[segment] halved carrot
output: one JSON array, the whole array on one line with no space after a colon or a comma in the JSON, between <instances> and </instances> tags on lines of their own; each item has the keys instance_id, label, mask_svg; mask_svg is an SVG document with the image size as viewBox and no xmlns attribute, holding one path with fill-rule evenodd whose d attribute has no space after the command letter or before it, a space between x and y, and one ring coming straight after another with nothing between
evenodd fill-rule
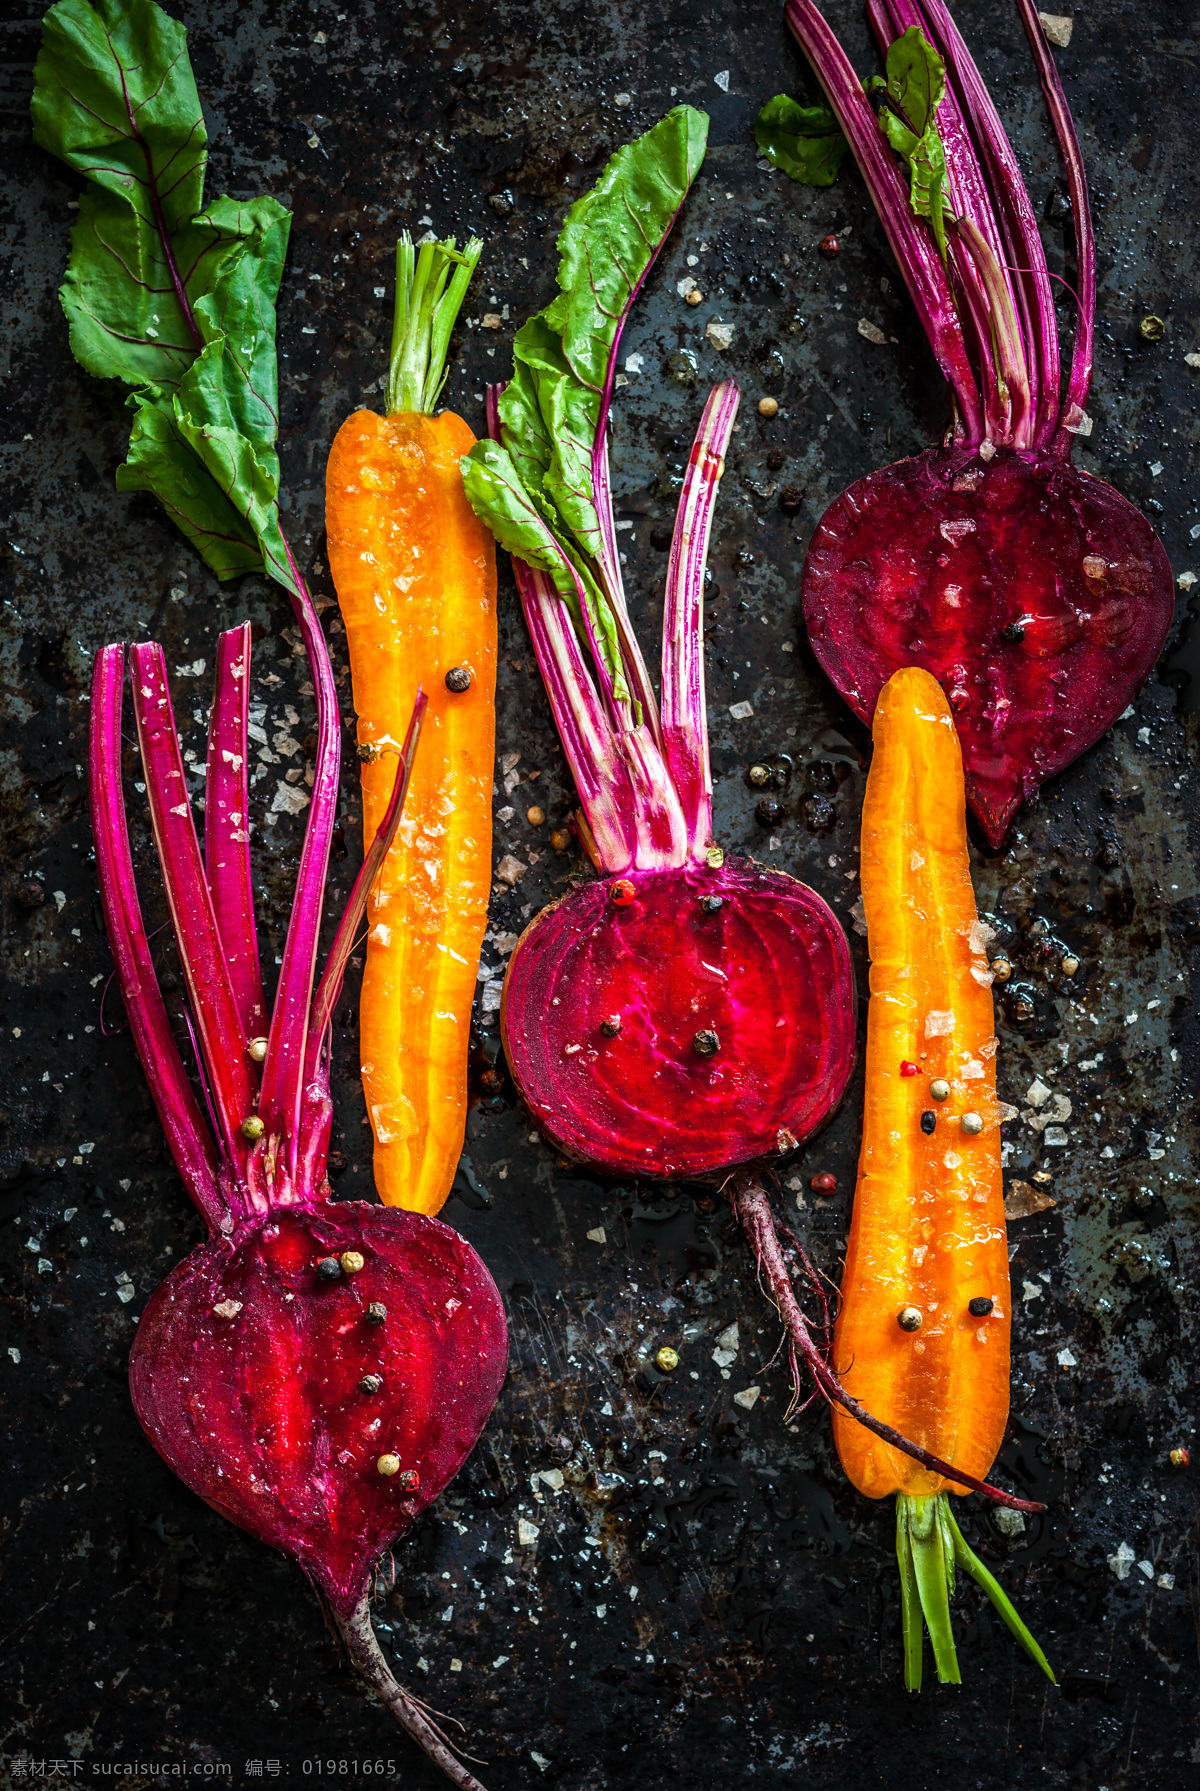
<instances>
[{"instance_id":1,"label":"halved carrot","mask_svg":"<svg viewBox=\"0 0 1200 1791\"><path fill-rule=\"evenodd\" d=\"M874 719L874 753L863 812L861 878L871 960L863 1137L834 1357L845 1388L874 1414L934 1454L978 1479L986 1476L1002 1440L1009 1407L1009 1278L1000 1163L1000 1111L995 1088L996 1038L988 961L970 879L962 759L951 711L934 677L912 666L895 673L881 692ZM839 1455L851 1481L870 1498L897 1496L897 1546L902 1578L906 1685L920 1689L923 1610L941 1681L959 1682L948 1604L956 1564L977 1580L1031 1657L1054 1679L1045 1658L996 1582L963 1541L946 1496L948 1482L835 1409L834 1428Z\"/></svg>"},{"instance_id":2,"label":"halved carrot","mask_svg":"<svg viewBox=\"0 0 1200 1791\"><path fill-rule=\"evenodd\" d=\"M429 692L424 749L414 770L403 821L372 894L360 1014L362 1075L375 1142L375 1183L383 1202L433 1214L449 1194L465 1133L470 1019L490 887L497 576L493 540L465 500L458 463L475 439L467 424L451 412L430 415L444 380L449 337L482 246L473 239L460 253L452 240L415 247L406 233L397 246L397 293L386 417L361 409L345 421L327 462L328 555L348 636L362 770L365 839L373 839L395 777L393 759L419 684Z\"/></svg>"}]
</instances>

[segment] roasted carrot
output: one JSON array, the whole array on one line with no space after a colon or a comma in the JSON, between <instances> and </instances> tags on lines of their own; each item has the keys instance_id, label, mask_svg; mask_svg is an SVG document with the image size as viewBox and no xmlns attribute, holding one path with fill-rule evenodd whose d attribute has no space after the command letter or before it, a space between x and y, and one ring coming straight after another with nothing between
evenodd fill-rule
<instances>
[{"instance_id":1,"label":"roasted carrot","mask_svg":"<svg viewBox=\"0 0 1200 1791\"><path fill-rule=\"evenodd\" d=\"M951 710L931 674L912 666L894 673L880 695L874 718L874 753L863 812L861 878L871 960L863 1136L834 1357L845 1388L869 1410L935 1455L975 1477L985 1477L1003 1438L1009 1404L1010 1296L1000 1162L1000 1111L995 1088L996 1039L985 933L978 920L969 870L962 758ZM950 1509L944 1479L835 1409L837 1450L851 1482L870 1498L897 1497L897 1549L901 1572L906 1685L921 1687L923 1611L941 1681L960 1682L947 1602L956 1564L977 1580L1028 1653L1054 1679L1044 1656L994 1579L967 1546Z\"/></svg>"},{"instance_id":2,"label":"roasted carrot","mask_svg":"<svg viewBox=\"0 0 1200 1791\"><path fill-rule=\"evenodd\" d=\"M497 577L493 539L466 502L458 462L476 439L464 421L449 411L431 414L442 385L451 331L482 247L473 239L460 253L452 240L415 247L406 233L397 246L397 287L386 417L364 409L347 418L335 439L326 471L329 558L348 638L362 771L364 838L372 840L385 811L394 776L394 757L419 684L430 693L425 749L414 771L403 821L371 896L360 1026L362 1076L374 1138L375 1183L383 1202L433 1214L449 1193L465 1134L469 1029L490 885Z\"/></svg>"}]
</instances>

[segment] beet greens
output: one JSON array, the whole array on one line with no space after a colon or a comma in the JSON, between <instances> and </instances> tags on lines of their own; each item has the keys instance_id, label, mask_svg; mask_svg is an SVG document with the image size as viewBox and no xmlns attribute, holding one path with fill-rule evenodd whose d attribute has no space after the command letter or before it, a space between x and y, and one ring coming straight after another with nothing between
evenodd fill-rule
<instances>
[{"instance_id":1,"label":"beet greens","mask_svg":"<svg viewBox=\"0 0 1200 1791\"><path fill-rule=\"evenodd\" d=\"M1117 490L1069 462L1075 437L1087 428L1085 408L1092 375L1096 288L1095 245L1079 146L1059 76L1032 0L1018 0L1067 175L1075 234L1077 314L1070 370L1061 397L1058 337L1050 278L1037 224L1010 141L944 0L868 0L868 17L886 60L886 80L875 76L864 88L813 0L788 0L786 16L852 149L950 391L954 417L944 444L867 476L831 504L812 538L803 578L803 612L816 656L847 703L869 724L882 686L899 666L918 663L938 677L956 717L970 802L991 845L999 847L1018 808L1100 737L1127 705L1161 652L1173 613L1173 583L1166 555L1147 520Z\"/></svg>"}]
</instances>

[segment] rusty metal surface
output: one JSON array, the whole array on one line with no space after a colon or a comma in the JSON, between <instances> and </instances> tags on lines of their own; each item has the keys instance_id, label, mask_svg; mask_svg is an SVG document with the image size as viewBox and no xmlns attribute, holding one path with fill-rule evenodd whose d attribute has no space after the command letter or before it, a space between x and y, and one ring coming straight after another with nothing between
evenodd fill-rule
<instances>
[{"instance_id":1,"label":"rusty metal surface","mask_svg":"<svg viewBox=\"0 0 1200 1791\"><path fill-rule=\"evenodd\" d=\"M1196 1782L1196 1472L1171 1470L1167 1450L1195 1440L1197 785L1186 644L1099 747L1048 789L1000 855L977 854L976 892L1018 967L999 1007L1001 1095L1057 1132L1009 1124L1009 1183L1049 1166L1054 1205L1009 1226L1014 1296L1013 1418L999 1471L1051 1508L1015 1534L964 1502L965 1522L1059 1668L1062 1691L1048 1689L970 1588L957 1601L962 1689L902 1693L890 1510L857 1497L841 1475L820 1409L787 1423L788 1383L745 1247L705 1190L610 1187L559 1165L500 1084L482 1090L449 1218L478 1245L504 1291L513 1328L509 1382L476 1457L396 1555L375 1616L402 1673L464 1728L492 1791L544 1782L582 1791L808 1785L1180 1787ZM945 418L939 382L857 179L814 193L758 168L748 126L763 99L803 79L774 5L461 5L189 3L182 10L214 143L210 191L271 192L296 211L280 313L285 521L320 595L331 596L322 537L322 475L331 434L386 370L391 243L403 225L479 231L488 243L446 399L481 428L483 381L506 372L512 329L553 286L552 231L609 150L683 98L712 112L709 161L629 329L613 434L618 511L636 609L652 661L673 496L706 385L732 370L748 398L722 490L711 557L709 691L718 838L809 880L852 928L866 740L814 667L800 633L796 587L805 541L828 499L865 470L935 438ZM112 489L128 426L118 398L74 367L55 295L75 185L30 145L25 108L38 28L32 15L5 24L5 430L3 833L3 1340L6 1548L0 1666L6 1697L0 1751L10 1783L23 1760L232 1767L233 1782L389 1759L407 1786L438 1782L340 1664L300 1575L189 1496L139 1432L124 1381L133 1326L152 1288L202 1233L170 1167L127 1036L101 1037L100 998L110 966L99 918L82 784L90 655L117 636L161 638L197 755L216 630L248 614L259 624L256 876L267 966L280 949L303 820L272 806L313 720L279 594L252 579L220 590L150 502ZM1101 254L1099 366L1082 462L1152 509L1179 574L1194 560L1197 347L1195 12L1183 5L1090 0L1060 58L1093 183ZM504 573L496 847L530 867L495 904L487 964L571 869L523 819L533 796L554 822L569 809L567 776ZM1055 271L1065 271L1060 181L1014 9L1002 0L958 8L1022 156ZM801 1153L782 1194L832 1274L847 1228L862 1080L832 1126ZM371 1178L350 999L336 1034L338 1193L365 1194ZM744 772L759 757L781 770L784 820L763 830ZM357 854L358 800L348 775L333 892L348 890ZM857 4L828 8L862 70L872 66ZM477 1068L499 1049L482 997ZM650 1363L663 1341L683 1356L670 1378ZM1148 310L1168 323L1156 346L1136 333ZM716 1339L737 1321L737 1355L714 1362ZM807 1192L816 1170L838 1174L832 1199ZM733 326L724 354L705 338L712 318ZM1073 983L1054 972L1064 947L1082 960ZM691 274L705 302L685 307L676 284ZM814 252L830 228L844 245L835 262ZM763 392L782 407L768 424L753 409ZM347 705L344 638L330 638Z\"/></svg>"}]
</instances>

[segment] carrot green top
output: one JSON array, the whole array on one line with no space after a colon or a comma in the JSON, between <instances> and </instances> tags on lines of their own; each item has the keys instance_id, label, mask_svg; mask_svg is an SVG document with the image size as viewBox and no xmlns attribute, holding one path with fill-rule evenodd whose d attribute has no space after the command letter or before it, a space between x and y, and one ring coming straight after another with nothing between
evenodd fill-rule
<instances>
[{"instance_id":1,"label":"carrot green top","mask_svg":"<svg viewBox=\"0 0 1200 1791\"><path fill-rule=\"evenodd\" d=\"M460 252L454 238L424 241L417 248L406 231L396 245L396 296L387 393L387 414L432 412L446 377L446 361L451 335L483 246L479 239L471 238Z\"/></svg>"}]
</instances>

